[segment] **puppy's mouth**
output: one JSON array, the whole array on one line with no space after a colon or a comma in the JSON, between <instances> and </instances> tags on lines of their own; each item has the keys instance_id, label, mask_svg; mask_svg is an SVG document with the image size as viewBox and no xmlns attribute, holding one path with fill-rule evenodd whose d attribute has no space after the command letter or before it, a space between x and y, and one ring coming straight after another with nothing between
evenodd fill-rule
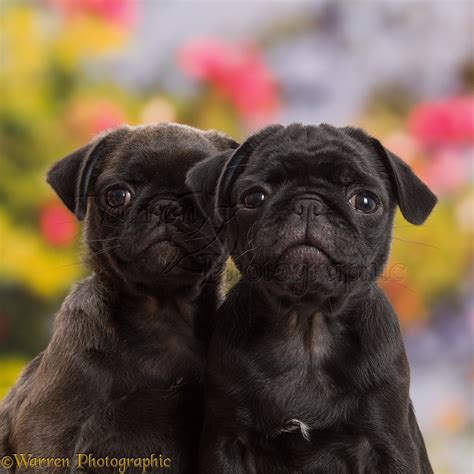
<instances>
[{"instance_id":1,"label":"puppy's mouth","mask_svg":"<svg viewBox=\"0 0 474 474\"><path fill-rule=\"evenodd\" d=\"M285 250L281 256L281 262L290 264L299 263L304 263L314 265L322 265L330 263L331 259L328 254L319 247L305 243L303 244L298 244L291 246Z\"/></svg>"},{"instance_id":2,"label":"puppy's mouth","mask_svg":"<svg viewBox=\"0 0 474 474\"><path fill-rule=\"evenodd\" d=\"M168 239L155 240L155 241L147 246L146 250L141 253L140 260L147 263L148 266L157 270L163 275L179 273L194 274L196 273L201 274L202 270L199 259L196 260L193 254L178 242Z\"/></svg>"},{"instance_id":3,"label":"puppy's mouth","mask_svg":"<svg viewBox=\"0 0 474 474\"><path fill-rule=\"evenodd\" d=\"M144 248L140 249L138 258L142 261L146 261L151 265L157 265L161 267L164 267L177 260L183 252L180 246L168 238L161 238L159 239L155 239L151 242L147 244Z\"/></svg>"},{"instance_id":4,"label":"puppy's mouth","mask_svg":"<svg viewBox=\"0 0 474 474\"><path fill-rule=\"evenodd\" d=\"M150 240L140 247L139 248L139 253L142 255L147 255L151 251L155 251L156 249L160 249L165 250L169 247L177 247L176 243L168 236L164 237L160 237L154 238Z\"/></svg>"},{"instance_id":5,"label":"puppy's mouth","mask_svg":"<svg viewBox=\"0 0 474 474\"><path fill-rule=\"evenodd\" d=\"M159 258L160 260L169 261L173 260L181 250L173 241L167 239L153 242L147 249L147 253L150 258Z\"/></svg>"}]
</instances>

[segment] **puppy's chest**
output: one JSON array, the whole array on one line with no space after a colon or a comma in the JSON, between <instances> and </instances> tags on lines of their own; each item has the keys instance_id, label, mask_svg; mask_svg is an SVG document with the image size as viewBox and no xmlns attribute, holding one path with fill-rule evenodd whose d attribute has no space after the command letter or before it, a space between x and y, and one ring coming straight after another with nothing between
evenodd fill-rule
<instances>
[{"instance_id":1,"label":"puppy's chest","mask_svg":"<svg viewBox=\"0 0 474 474\"><path fill-rule=\"evenodd\" d=\"M177 318L173 319L168 315L156 314L143 319L143 322L134 328L125 328L121 338L124 343L123 350L120 355L122 367L136 383L181 385L185 381L193 381L201 377L204 371L205 359L205 350L203 344L196 337L191 326Z\"/></svg>"},{"instance_id":2,"label":"puppy's chest","mask_svg":"<svg viewBox=\"0 0 474 474\"><path fill-rule=\"evenodd\" d=\"M242 396L236 414L237 418L251 429L256 428L266 435L273 436L287 432L298 432L305 438L311 428L317 427L323 422L324 414L331 392L325 386L326 377L324 373L317 367L310 363L302 361L290 368L286 367L283 371L281 366L270 373L264 373L260 371L261 365L250 369L254 373L247 380L245 384L246 390L245 398L254 400L253 404L245 403Z\"/></svg>"},{"instance_id":3,"label":"puppy's chest","mask_svg":"<svg viewBox=\"0 0 474 474\"><path fill-rule=\"evenodd\" d=\"M331 353L332 336L321 315L316 314L314 318L302 318L297 315L291 315L282 326L264 332L264 336L253 341L251 345L227 360L234 360L235 366L232 370L228 366L228 373L237 373L230 386L239 388L230 391L236 409L234 413L235 421L250 429L259 431L270 437L285 433L297 433L303 438L308 437L311 429L320 429L336 419L337 406L345 401L339 398L337 389L324 368L324 363ZM246 403L249 399L254 400L252 404Z\"/></svg>"},{"instance_id":4,"label":"puppy's chest","mask_svg":"<svg viewBox=\"0 0 474 474\"><path fill-rule=\"evenodd\" d=\"M319 464L320 456L326 456L333 463L347 462L349 467L360 445L364 447L369 457L374 455L373 447L368 440L352 434L352 430L347 430L345 417L351 418L349 407L354 407L358 404L348 396L339 392L325 372L316 364L304 359L283 371L267 372L263 374L261 368L251 367L247 373L250 376L240 383L244 389L239 392L238 402L229 404L235 408L227 421L234 432L238 432L240 437L251 446L255 455L272 462L276 459L279 466L285 465L292 466L292 459L298 464L302 459L306 459L309 464L319 468L314 471L322 472L328 467L323 463ZM293 472L294 466L289 470ZM350 470L340 472L353 472Z\"/></svg>"}]
</instances>

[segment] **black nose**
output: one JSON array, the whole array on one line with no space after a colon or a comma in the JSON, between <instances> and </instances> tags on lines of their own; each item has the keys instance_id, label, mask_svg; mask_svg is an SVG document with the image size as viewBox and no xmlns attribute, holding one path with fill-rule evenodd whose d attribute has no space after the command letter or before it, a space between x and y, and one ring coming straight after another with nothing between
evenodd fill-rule
<instances>
[{"instance_id":1,"label":"black nose","mask_svg":"<svg viewBox=\"0 0 474 474\"><path fill-rule=\"evenodd\" d=\"M323 203L319 198L315 197L310 197L308 198L302 198L297 201L294 205L294 212L299 215L303 215L307 216L314 215L318 215L322 213L323 207Z\"/></svg>"}]
</instances>

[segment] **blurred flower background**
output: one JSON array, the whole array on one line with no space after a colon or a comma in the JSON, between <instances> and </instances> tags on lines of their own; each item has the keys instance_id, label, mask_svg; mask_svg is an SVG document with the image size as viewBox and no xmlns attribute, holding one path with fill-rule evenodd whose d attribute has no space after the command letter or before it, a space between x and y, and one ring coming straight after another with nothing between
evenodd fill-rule
<instances>
[{"instance_id":1,"label":"blurred flower background","mask_svg":"<svg viewBox=\"0 0 474 474\"><path fill-rule=\"evenodd\" d=\"M50 165L103 130L124 123L178 121L199 127L222 129L238 139L268 123L293 121L358 125L382 139L386 146L407 161L438 195L440 203L424 227L417 228L397 216L391 260L381 281L400 317L412 369L412 397L436 473L474 473L472 448L474 363L473 358L474 312L472 235L474 231L473 153L474 149L474 16L471 2L426 2L262 1L190 2L115 0L39 0L31 3L2 0L0 40L1 53L0 150L2 169L0 176L0 397L4 396L25 363L48 343L53 315L71 284L83 276L79 225L46 185L43 176Z\"/></svg>"}]
</instances>

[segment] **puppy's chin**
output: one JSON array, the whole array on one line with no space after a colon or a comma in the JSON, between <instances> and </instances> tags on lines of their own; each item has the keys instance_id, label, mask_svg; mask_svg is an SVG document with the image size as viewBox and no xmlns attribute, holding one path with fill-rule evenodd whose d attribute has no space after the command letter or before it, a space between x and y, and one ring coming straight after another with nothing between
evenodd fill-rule
<instances>
[{"instance_id":1,"label":"puppy's chin","mask_svg":"<svg viewBox=\"0 0 474 474\"><path fill-rule=\"evenodd\" d=\"M146 255L142 256L142 260L146 261L146 265L155 268L164 270L168 267L170 267L183 256L183 250L173 242L169 240L163 240L152 244L147 248Z\"/></svg>"},{"instance_id":2,"label":"puppy's chin","mask_svg":"<svg viewBox=\"0 0 474 474\"><path fill-rule=\"evenodd\" d=\"M143 279L146 281L152 280L156 283L165 287L174 286L179 286L191 284L200 278L204 269L202 262L195 256L191 254L178 243L168 240L160 240L147 247L147 250L136 260L142 270Z\"/></svg>"},{"instance_id":3,"label":"puppy's chin","mask_svg":"<svg viewBox=\"0 0 474 474\"><path fill-rule=\"evenodd\" d=\"M132 246L122 245L111 251L107 261L112 274L127 282L128 286L143 291L168 296L180 291L184 288L191 288L202 281L205 268L202 261L187 250L177 242L167 239L158 238Z\"/></svg>"},{"instance_id":4,"label":"puppy's chin","mask_svg":"<svg viewBox=\"0 0 474 474\"><path fill-rule=\"evenodd\" d=\"M247 265L242 265L242 272L247 280L256 284L261 284L273 291L291 298L298 299L302 297L307 297L320 300L322 295L333 296L347 291L347 283L344 265L336 264L332 258L321 248L306 244L295 244L288 246L280 255L265 257L265 263L258 263L253 261Z\"/></svg>"}]
</instances>

